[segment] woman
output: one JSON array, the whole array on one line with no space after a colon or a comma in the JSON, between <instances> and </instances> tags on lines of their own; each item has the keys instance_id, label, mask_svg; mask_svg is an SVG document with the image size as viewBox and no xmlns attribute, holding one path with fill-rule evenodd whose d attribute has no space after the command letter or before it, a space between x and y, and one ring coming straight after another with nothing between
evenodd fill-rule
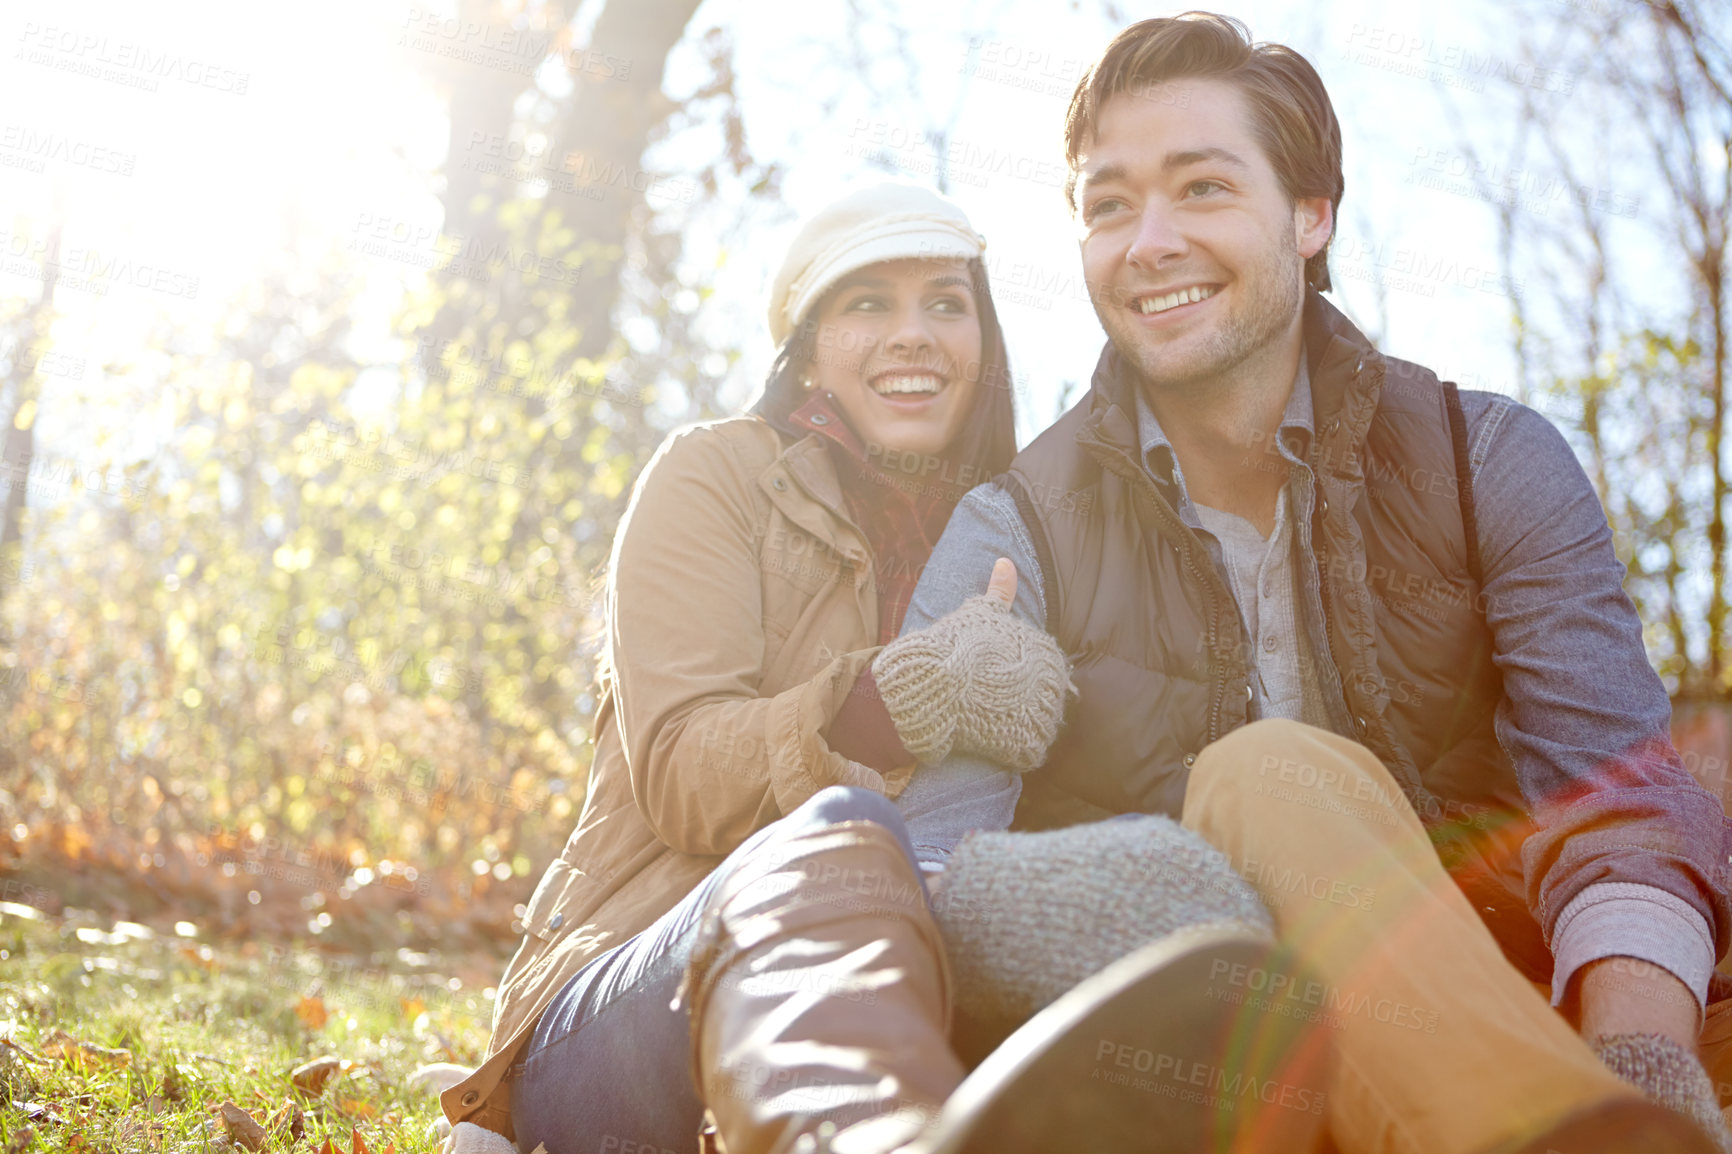
<instances>
[{"instance_id":1,"label":"woman","mask_svg":"<svg viewBox=\"0 0 1732 1154\"><path fill-rule=\"evenodd\" d=\"M727 871L716 866L755 834L831 785L895 796L915 768L878 696L869 667L881 644L895 637L917 577L954 504L966 489L1004 470L1016 449L1004 343L980 260L984 245L959 209L933 191L890 183L858 191L821 210L798 234L773 285L769 327L780 348L762 397L748 415L674 433L643 472L614 545L606 607L609 630L588 795L577 828L536 889L523 920L526 936L501 981L487 1063L441 1097L447 1114L558 1153L609 1135L650 1148L690 1149L702 1112L691 1083L688 1017L671 1009L704 898Z\"/></svg>"}]
</instances>

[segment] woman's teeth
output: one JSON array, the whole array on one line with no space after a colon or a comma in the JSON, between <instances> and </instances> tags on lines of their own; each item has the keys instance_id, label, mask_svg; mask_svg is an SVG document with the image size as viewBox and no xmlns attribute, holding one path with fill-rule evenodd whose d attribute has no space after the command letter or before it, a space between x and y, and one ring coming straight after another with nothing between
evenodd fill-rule
<instances>
[{"instance_id":1,"label":"woman's teeth","mask_svg":"<svg viewBox=\"0 0 1732 1154\"><path fill-rule=\"evenodd\" d=\"M880 377L871 382L873 389L880 394L937 394L943 386L942 378L932 375L920 374L918 375L893 375Z\"/></svg>"},{"instance_id":2,"label":"woman's teeth","mask_svg":"<svg viewBox=\"0 0 1732 1154\"><path fill-rule=\"evenodd\" d=\"M1163 312L1183 304L1199 301L1214 295L1215 289L1198 286L1194 286L1161 296L1144 297L1138 302L1143 315Z\"/></svg>"}]
</instances>

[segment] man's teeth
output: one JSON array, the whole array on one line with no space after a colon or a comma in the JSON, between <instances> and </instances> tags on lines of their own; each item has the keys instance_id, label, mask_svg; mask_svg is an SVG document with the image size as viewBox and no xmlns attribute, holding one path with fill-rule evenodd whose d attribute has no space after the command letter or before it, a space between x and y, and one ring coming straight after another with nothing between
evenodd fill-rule
<instances>
[{"instance_id":1,"label":"man's teeth","mask_svg":"<svg viewBox=\"0 0 1732 1154\"><path fill-rule=\"evenodd\" d=\"M1161 296L1141 298L1139 302L1141 312L1146 315L1163 312L1182 304L1191 303L1206 299L1214 294L1215 289L1196 286L1192 287Z\"/></svg>"},{"instance_id":2,"label":"man's teeth","mask_svg":"<svg viewBox=\"0 0 1732 1154\"><path fill-rule=\"evenodd\" d=\"M941 378L920 373L919 375L897 375L878 378L873 383L874 390L881 394L935 394L940 391L943 383Z\"/></svg>"}]
</instances>

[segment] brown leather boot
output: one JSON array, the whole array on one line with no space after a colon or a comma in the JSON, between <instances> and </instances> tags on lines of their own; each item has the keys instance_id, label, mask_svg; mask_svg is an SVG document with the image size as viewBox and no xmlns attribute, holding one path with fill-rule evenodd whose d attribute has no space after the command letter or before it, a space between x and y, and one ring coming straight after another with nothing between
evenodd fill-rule
<instances>
[{"instance_id":1,"label":"brown leather boot","mask_svg":"<svg viewBox=\"0 0 1732 1154\"><path fill-rule=\"evenodd\" d=\"M791 836L739 867L712 897L694 949L685 987L693 1026L695 1081L711 1113L717 1148L729 1154L785 1154L814 1147L822 1126L824 1147L839 1154L889 1154L926 1130L965 1073L948 1046L950 981L941 941L917 872L893 834L874 822L850 821Z\"/></svg>"}]
</instances>

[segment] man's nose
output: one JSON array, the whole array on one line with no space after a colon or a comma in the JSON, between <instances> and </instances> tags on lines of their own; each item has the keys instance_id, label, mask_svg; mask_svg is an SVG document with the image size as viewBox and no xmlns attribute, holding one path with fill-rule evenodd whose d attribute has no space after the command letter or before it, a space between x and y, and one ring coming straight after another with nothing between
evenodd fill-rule
<instances>
[{"instance_id":1,"label":"man's nose","mask_svg":"<svg viewBox=\"0 0 1732 1154\"><path fill-rule=\"evenodd\" d=\"M1162 206L1151 205L1144 208L1138 223L1137 233L1127 254L1127 262L1136 268L1152 272L1171 259L1182 255L1186 247L1186 241L1175 220L1173 214Z\"/></svg>"}]
</instances>

